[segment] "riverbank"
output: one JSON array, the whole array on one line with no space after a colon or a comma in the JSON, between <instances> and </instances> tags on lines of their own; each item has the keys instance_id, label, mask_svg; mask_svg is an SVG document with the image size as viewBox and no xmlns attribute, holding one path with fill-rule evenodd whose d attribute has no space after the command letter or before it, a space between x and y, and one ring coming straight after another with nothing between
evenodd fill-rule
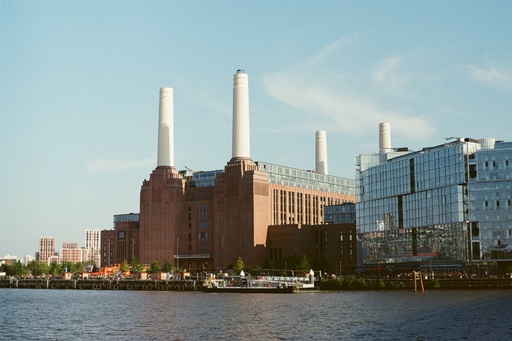
<instances>
[{"instance_id":1,"label":"riverbank","mask_svg":"<svg viewBox=\"0 0 512 341\"><path fill-rule=\"evenodd\" d=\"M62 279L40 278L18 278L12 277L10 278L0 279L0 288L14 288L37 289L66 289L89 290L148 290L171 291L190 291L201 290L203 284L194 280L146 280L124 279L74 279L66 280Z\"/></svg>"},{"instance_id":2,"label":"riverbank","mask_svg":"<svg viewBox=\"0 0 512 341\"><path fill-rule=\"evenodd\" d=\"M352 277L348 277L343 279L333 279L321 281L316 283L320 290L386 290L414 290L415 284L413 279L371 279ZM499 289L512 289L512 279L508 278L499 279L495 278L443 278L441 279L423 279L423 285L425 290L477 290L486 289L490 290ZM416 285L416 289L421 291L421 285L417 280Z\"/></svg>"},{"instance_id":3,"label":"riverbank","mask_svg":"<svg viewBox=\"0 0 512 341\"><path fill-rule=\"evenodd\" d=\"M198 291L203 289L202 282L193 280L152 280L118 279L86 279L80 280L74 279L68 280L44 278L16 278L12 277L0 279L0 288L50 289L98 290L137 290L160 291ZM321 290L335 291L354 290L414 290L414 281L410 279L371 279L351 277L343 279L335 279L316 281L314 286ZM480 290L485 289L489 290L504 289L512 290L512 279L480 278L470 279L447 278L443 279L429 279L423 280L424 290ZM416 288L420 291L422 287L417 283Z\"/></svg>"}]
</instances>

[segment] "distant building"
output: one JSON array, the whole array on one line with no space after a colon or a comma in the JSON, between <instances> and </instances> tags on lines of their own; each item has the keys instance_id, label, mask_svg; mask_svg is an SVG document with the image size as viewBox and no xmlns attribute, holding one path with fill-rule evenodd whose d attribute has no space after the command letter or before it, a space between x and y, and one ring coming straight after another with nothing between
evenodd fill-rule
<instances>
[{"instance_id":1,"label":"distant building","mask_svg":"<svg viewBox=\"0 0 512 341\"><path fill-rule=\"evenodd\" d=\"M25 255L24 260L24 264L27 265L31 262L36 260L37 259L33 256L29 254L27 255Z\"/></svg>"},{"instance_id":2,"label":"distant building","mask_svg":"<svg viewBox=\"0 0 512 341\"><path fill-rule=\"evenodd\" d=\"M79 248L78 243L72 242L63 242L60 250L59 257L60 263L69 262L74 264L87 261L88 251L86 248Z\"/></svg>"},{"instance_id":3,"label":"distant building","mask_svg":"<svg viewBox=\"0 0 512 341\"><path fill-rule=\"evenodd\" d=\"M437 264L465 264L469 262L484 272L493 264L503 273L512 263L512 160L512 143L496 142L492 139L450 138L444 144L413 151L391 149L381 146L379 163L367 161L376 160L376 154L357 157L357 227L362 243L363 264L385 264L414 263L418 265L429 263L431 268Z\"/></svg>"},{"instance_id":4,"label":"distant building","mask_svg":"<svg viewBox=\"0 0 512 341\"><path fill-rule=\"evenodd\" d=\"M0 265L6 264L7 265L11 265L18 262L19 261L18 257L10 255L5 255L2 257L0 257Z\"/></svg>"},{"instance_id":5,"label":"distant building","mask_svg":"<svg viewBox=\"0 0 512 341\"><path fill-rule=\"evenodd\" d=\"M101 254L100 245L101 231L97 229L86 229L85 232L85 247L88 253L86 260L89 261L94 261L95 265L99 268L101 261Z\"/></svg>"},{"instance_id":6,"label":"distant building","mask_svg":"<svg viewBox=\"0 0 512 341\"><path fill-rule=\"evenodd\" d=\"M57 255L55 249L55 238L53 237L40 237L39 240L39 249L37 253L36 251L36 259L37 261L46 262L50 262L50 258L52 257L56 257Z\"/></svg>"},{"instance_id":7,"label":"distant building","mask_svg":"<svg viewBox=\"0 0 512 341\"><path fill-rule=\"evenodd\" d=\"M139 229L140 215L138 214L131 213L127 214L114 215L114 230L101 230L101 244L100 248L101 260L101 267L109 267L116 264L120 264L125 260L129 263L135 259L140 260L139 255Z\"/></svg>"}]
</instances>

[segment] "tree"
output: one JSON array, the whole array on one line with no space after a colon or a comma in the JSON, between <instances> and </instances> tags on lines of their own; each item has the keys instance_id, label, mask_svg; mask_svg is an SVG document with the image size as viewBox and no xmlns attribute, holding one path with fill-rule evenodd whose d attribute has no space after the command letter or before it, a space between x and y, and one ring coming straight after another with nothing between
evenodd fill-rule
<instances>
[{"instance_id":1,"label":"tree","mask_svg":"<svg viewBox=\"0 0 512 341\"><path fill-rule=\"evenodd\" d=\"M74 264L74 272L87 272L87 267L86 267L84 262L79 262Z\"/></svg>"},{"instance_id":2,"label":"tree","mask_svg":"<svg viewBox=\"0 0 512 341\"><path fill-rule=\"evenodd\" d=\"M308 260L307 259L306 255L303 255L302 259L301 260L298 265L298 270L308 271L307 272L311 269L311 266Z\"/></svg>"},{"instance_id":3,"label":"tree","mask_svg":"<svg viewBox=\"0 0 512 341\"><path fill-rule=\"evenodd\" d=\"M241 257L238 257L237 261L233 268L236 274L240 274L240 273L245 267L245 265Z\"/></svg>"},{"instance_id":4,"label":"tree","mask_svg":"<svg viewBox=\"0 0 512 341\"><path fill-rule=\"evenodd\" d=\"M149 273L153 273L160 272L161 270L161 268L159 264L156 260L153 260L150 265L149 272Z\"/></svg>"},{"instance_id":5,"label":"tree","mask_svg":"<svg viewBox=\"0 0 512 341\"><path fill-rule=\"evenodd\" d=\"M66 261L61 263L61 267L62 271L72 273L79 272L79 267L75 264L70 261Z\"/></svg>"},{"instance_id":6,"label":"tree","mask_svg":"<svg viewBox=\"0 0 512 341\"><path fill-rule=\"evenodd\" d=\"M120 264L120 271L122 272L126 272L130 271L130 268L126 260L122 260L124 261Z\"/></svg>"},{"instance_id":7,"label":"tree","mask_svg":"<svg viewBox=\"0 0 512 341\"><path fill-rule=\"evenodd\" d=\"M60 265L55 262L52 262L49 267L48 269L48 273L53 276L55 276L63 271Z\"/></svg>"},{"instance_id":8,"label":"tree","mask_svg":"<svg viewBox=\"0 0 512 341\"><path fill-rule=\"evenodd\" d=\"M10 266L8 266L8 270L6 271L7 275L14 276L24 276L29 274L29 270L23 263L19 262L15 262Z\"/></svg>"},{"instance_id":9,"label":"tree","mask_svg":"<svg viewBox=\"0 0 512 341\"><path fill-rule=\"evenodd\" d=\"M30 271L33 276L41 276L47 273L48 273L49 267L47 263L46 262L36 261L32 261L32 262L28 264L28 269L29 267Z\"/></svg>"},{"instance_id":10,"label":"tree","mask_svg":"<svg viewBox=\"0 0 512 341\"><path fill-rule=\"evenodd\" d=\"M131 272L135 273L142 272L143 268L142 264L140 264L138 260L135 258L134 257L130 263L131 271Z\"/></svg>"},{"instance_id":11,"label":"tree","mask_svg":"<svg viewBox=\"0 0 512 341\"><path fill-rule=\"evenodd\" d=\"M5 272L7 275L9 271L9 267L8 265L4 263L5 264L1 264L0 267L0 272Z\"/></svg>"},{"instance_id":12,"label":"tree","mask_svg":"<svg viewBox=\"0 0 512 341\"><path fill-rule=\"evenodd\" d=\"M169 261L165 261L163 265L161 270L165 272L171 273L172 271L173 273L174 267Z\"/></svg>"}]
</instances>

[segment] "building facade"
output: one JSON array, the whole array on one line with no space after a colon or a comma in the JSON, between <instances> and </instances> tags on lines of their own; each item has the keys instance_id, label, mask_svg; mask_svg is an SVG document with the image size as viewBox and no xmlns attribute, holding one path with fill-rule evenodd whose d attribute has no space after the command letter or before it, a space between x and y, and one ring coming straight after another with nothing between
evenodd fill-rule
<instances>
[{"instance_id":1,"label":"building facade","mask_svg":"<svg viewBox=\"0 0 512 341\"><path fill-rule=\"evenodd\" d=\"M140 214L130 213L128 214L124 214L114 215L113 224L115 229L109 230L102 230L100 234L101 244L100 248L101 260L101 267L110 267L114 265L120 264L124 261L129 263L135 260L139 260L139 230Z\"/></svg>"},{"instance_id":2,"label":"building facade","mask_svg":"<svg viewBox=\"0 0 512 341\"><path fill-rule=\"evenodd\" d=\"M39 249L36 253L36 260L41 262L45 262L49 263L50 262L50 258L55 259L52 257L57 257L57 254L55 250L55 238L53 237L40 237L39 240Z\"/></svg>"},{"instance_id":3,"label":"building facade","mask_svg":"<svg viewBox=\"0 0 512 341\"><path fill-rule=\"evenodd\" d=\"M482 147L470 160L470 175L468 191L468 207L470 228L468 232L471 236L470 251L471 260L494 261L512 261L512 142L497 142L493 139L482 139L481 143Z\"/></svg>"},{"instance_id":4,"label":"building facade","mask_svg":"<svg viewBox=\"0 0 512 341\"><path fill-rule=\"evenodd\" d=\"M101 262L100 256L101 256L100 240L101 238L101 231L97 229L85 229L85 248L88 252L85 261L93 261L96 266L99 267Z\"/></svg>"},{"instance_id":5,"label":"building facade","mask_svg":"<svg viewBox=\"0 0 512 341\"><path fill-rule=\"evenodd\" d=\"M60 250L59 257L60 263L69 262L74 264L84 262L87 260L88 252L87 248L80 248L76 242L63 242Z\"/></svg>"},{"instance_id":6,"label":"building facade","mask_svg":"<svg viewBox=\"0 0 512 341\"><path fill-rule=\"evenodd\" d=\"M380 163L367 166L361 163L361 156L357 161L357 227L362 244L363 264L386 264L411 262L448 263L473 263L479 266L486 260L510 260L509 246L512 233L510 217L512 213L509 204L512 183L507 161L511 155L510 143L488 143L488 139L476 140L469 138L455 138L441 145L427 148L415 152L407 151L398 156L381 153Z\"/></svg>"},{"instance_id":7,"label":"building facade","mask_svg":"<svg viewBox=\"0 0 512 341\"><path fill-rule=\"evenodd\" d=\"M225 269L234 265L240 256L247 265L262 265L267 257L266 247L268 226L272 225L291 224L320 224L324 223L323 206L354 201L354 181L313 171L306 171L252 160L249 151L248 90L247 75L240 70L234 75L233 98L233 135L232 158L222 170L196 172L176 170L172 163L174 159L171 136L173 128L172 115L172 89L162 87L160 95L158 162L149 179L142 183L140 197L140 252L141 262L147 264L154 260L160 263L171 261L175 266L192 270L205 267L209 269Z\"/></svg>"},{"instance_id":8,"label":"building facade","mask_svg":"<svg viewBox=\"0 0 512 341\"><path fill-rule=\"evenodd\" d=\"M323 224L305 224L297 223L273 225L268 227L266 247L267 251L267 260L271 262L286 259L290 257L300 258L305 257L313 268L331 274L339 274L346 275L356 272L358 253L358 244L356 230L355 204L346 202L342 204L323 206Z\"/></svg>"}]
</instances>

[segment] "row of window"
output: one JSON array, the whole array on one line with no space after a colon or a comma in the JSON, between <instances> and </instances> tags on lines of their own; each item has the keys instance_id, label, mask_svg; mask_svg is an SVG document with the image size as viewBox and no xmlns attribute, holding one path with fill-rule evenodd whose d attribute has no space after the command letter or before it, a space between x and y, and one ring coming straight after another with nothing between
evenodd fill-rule
<instances>
[{"instance_id":1,"label":"row of window","mask_svg":"<svg viewBox=\"0 0 512 341\"><path fill-rule=\"evenodd\" d=\"M272 192L273 225L294 224L294 223L305 224L319 224L323 222L323 209L326 205L329 206L339 203L340 199L326 197L304 193L277 189L273 189Z\"/></svg>"},{"instance_id":2,"label":"row of window","mask_svg":"<svg viewBox=\"0 0 512 341\"><path fill-rule=\"evenodd\" d=\"M271 183L282 185L302 188L348 195L352 196L355 194L354 185L355 185L354 180L345 178L292 168L270 164L261 162L257 162L258 169L267 173L268 181Z\"/></svg>"}]
</instances>

